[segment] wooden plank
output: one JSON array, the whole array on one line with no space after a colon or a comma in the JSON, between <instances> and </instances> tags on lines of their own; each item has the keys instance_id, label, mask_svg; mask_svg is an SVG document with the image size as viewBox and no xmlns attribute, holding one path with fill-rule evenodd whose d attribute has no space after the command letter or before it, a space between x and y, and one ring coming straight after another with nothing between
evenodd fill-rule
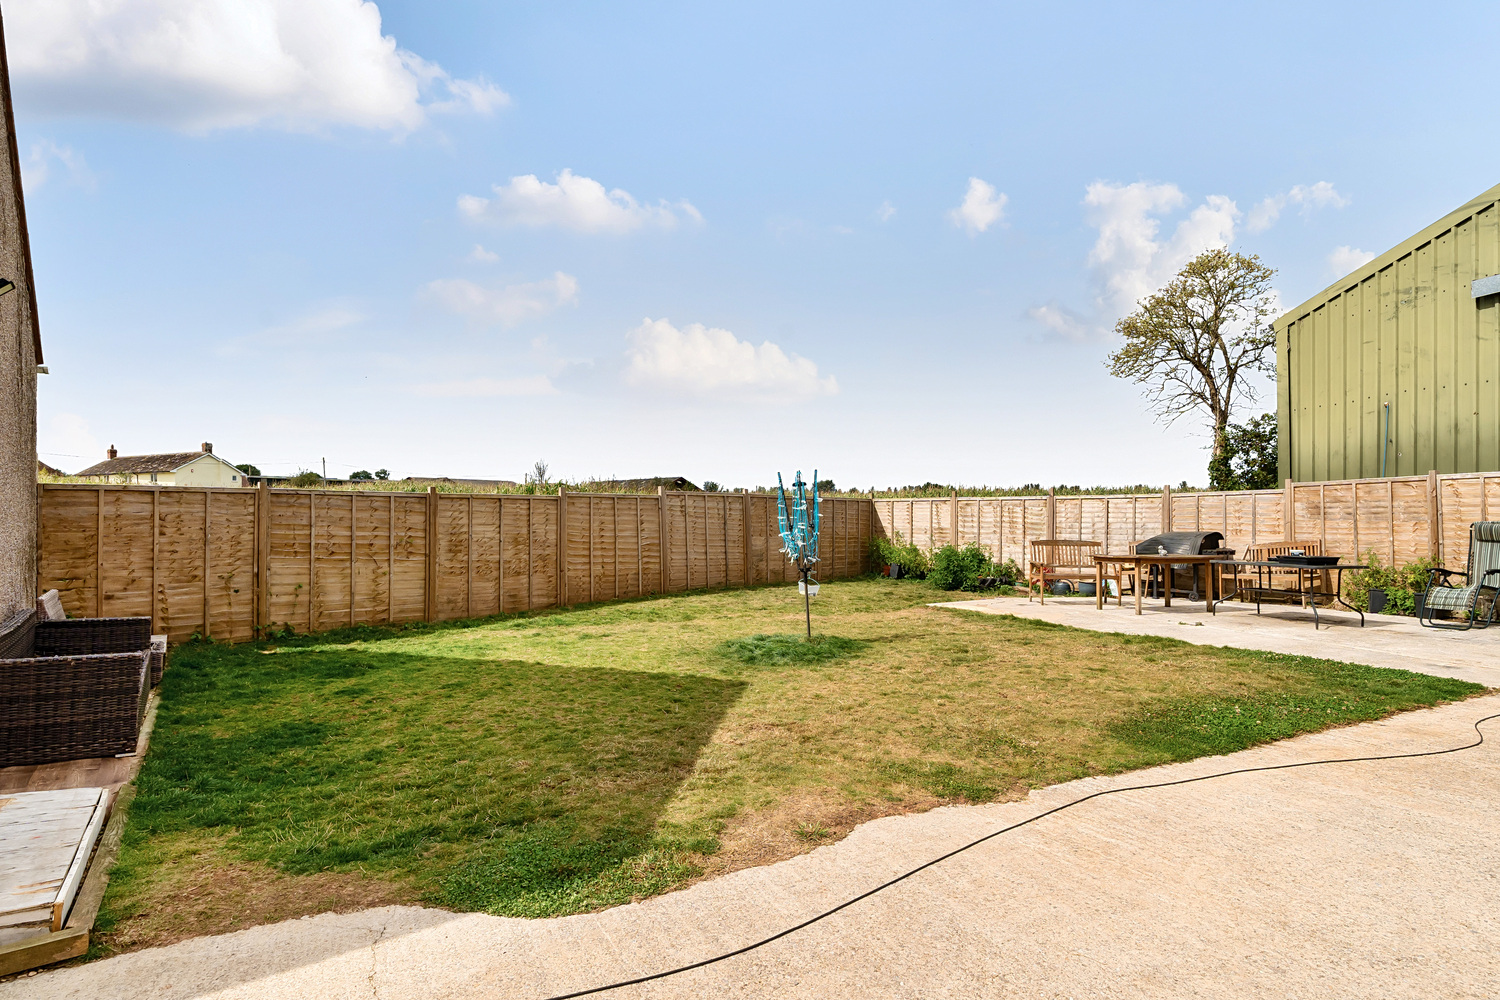
<instances>
[{"instance_id":1,"label":"wooden plank","mask_svg":"<svg viewBox=\"0 0 1500 1000\"><path fill-rule=\"evenodd\" d=\"M393 493L388 498L388 530L386 622L390 623L394 621L395 568L395 549L396 515L395 497Z\"/></svg>"},{"instance_id":2,"label":"wooden plank","mask_svg":"<svg viewBox=\"0 0 1500 1000\"><path fill-rule=\"evenodd\" d=\"M203 550L203 569L202 592L203 608L202 617L204 638L212 638L210 596L211 564L211 509L212 491L203 490L204 504L202 546Z\"/></svg>"},{"instance_id":3,"label":"wooden plank","mask_svg":"<svg viewBox=\"0 0 1500 1000\"><path fill-rule=\"evenodd\" d=\"M567 529L567 497L565 488L559 485L557 493L558 500L556 565L557 579L557 603L560 608L568 606L567 564L566 555L568 546Z\"/></svg>"},{"instance_id":4,"label":"wooden plank","mask_svg":"<svg viewBox=\"0 0 1500 1000\"><path fill-rule=\"evenodd\" d=\"M101 487L96 492L96 525L94 539L95 562L94 567L94 617L103 617L103 555L105 490Z\"/></svg>"},{"instance_id":5,"label":"wooden plank","mask_svg":"<svg viewBox=\"0 0 1500 1000\"><path fill-rule=\"evenodd\" d=\"M658 497L659 549L660 588L658 592L665 594L668 590L668 554L669 550L667 524L665 490L664 486L658 486L657 493Z\"/></svg>"},{"instance_id":6,"label":"wooden plank","mask_svg":"<svg viewBox=\"0 0 1500 1000\"><path fill-rule=\"evenodd\" d=\"M1442 564L1441 528L1440 521L1441 515L1438 488L1438 472L1432 469L1427 475L1428 527L1428 556Z\"/></svg>"},{"instance_id":7,"label":"wooden plank","mask_svg":"<svg viewBox=\"0 0 1500 1000\"><path fill-rule=\"evenodd\" d=\"M308 565L309 575L308 598L308 632L317 631L318 611L316 565L316 532L317 528L316 509L316 492L309 492L309 534Z\"/></svg>"},{"instance_id":8,"label":"wooden plank","mask_svg":"<svg viewBox=\"0 0 1500 1000\"><path fill-rule=\"evenodd\" d=\"M437 488L429 485L426 497L426 564L424 614L424 620L431 621L436 619L438 561L437 526Z\"/></svg>"},{"instance_id":9,"label":"wooden plank","mask_svg":"<svg viewBox=\"0 0 1500 1000\"><path fill-rule=\"evenodd\" d=\"M470 618L474 617L473 606L474 548L473 494L467 496L466 515L467 519L466 546L466 617Z\"/></svg>"},{"instance_id":10,"label":"wooden plank","mask_svg":"<svg viewBox=\"0 0 1500 1000\"><path fill-rule=\"evenodd\" d=\"M161 616L159 610L160 595L159 560L159 539L160 531L159 522L160 488L152 489L151 562L151 586L152 594L150 615L152 619L152 631L155 635L160 633Z\"/></svg>"},{"instance_id":11,"label":"wooden plank","mask_svg":"<svg viewBox=\"0 0 1500 1000\"><path fill-rule=\"evenodd\" d=\"M356 622L356 596L357 592L356 575L356 558L358 542L357 525L357 493L350 492L350 549L348 570L349 578L349 624L351 628Z\"/></svg>"},{"instance_id":12,"label":"wooden plank","mask_svg":"<svg viewBox=\"0 0 1500 1000\"><path fill-rule=\"evenodd\" d=\"M73 858L53 906L51 929L54 933L62 930L72 909L76 895L81 885L96 841L103 827L107 811L107 791L99 788L99 796L94 806L92 815L82 837L76 846Z\"/></svg>"},{"instance_id":13,"label":"wooden plank","mask_svg":"<svg viewBox=\"0 0 1500 1000\"><path fill-rule=\"evenodd\" d=\"M506 614L505 601L505 540L504 517L504 497L497 496L496 500L497 506L497 605L500 614Z\"/></svg>"}]
</instances>

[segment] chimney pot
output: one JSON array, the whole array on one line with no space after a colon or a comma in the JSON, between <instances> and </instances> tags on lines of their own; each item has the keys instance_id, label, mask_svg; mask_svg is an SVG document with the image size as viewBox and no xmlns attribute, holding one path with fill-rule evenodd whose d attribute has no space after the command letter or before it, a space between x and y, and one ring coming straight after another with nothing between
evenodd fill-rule
<instances>
[{"instance_id":1,"label":"chimney pot","mask_svg":"<svg viewBox=\"0 0 1500 1000\"><path fill-rule=\"evenodd\" d=\"M109 460L113 460L117 458L117 451L114 445L112 443L107 450L107 457Z\"/></svg>"},{"instance_id":2,"label":"chimney pot","mask_svg":"<svg viewBox=\"0 0 1500 1000\"><path fill-rule=\"evenodd\" d=\"M212 444L209 442L203 442L201 448L202 452L211 454L213 450Z\"/></svg>"}]
</instances>

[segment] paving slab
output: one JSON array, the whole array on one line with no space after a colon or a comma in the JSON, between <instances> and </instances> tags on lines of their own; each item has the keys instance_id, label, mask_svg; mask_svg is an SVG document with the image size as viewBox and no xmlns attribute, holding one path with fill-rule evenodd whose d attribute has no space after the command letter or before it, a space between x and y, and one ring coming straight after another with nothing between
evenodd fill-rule
<instances>
[{"instance_id":1,"label":"paving slab","mask_svg":"<svg viewBox=\"0 0 1500 1000\"><path fill-rule=\"evenodd\" d=\"M1181 786L1107 796L1006 834L763 949L697 971L603 995L614 998L1119 997L1494 998L1500 978L1500 802L1500 719L1485 745L1462 753L1397 761L1334 764L1234 776ZM1053 786L1015 803L949 808L867 822L838 843L782 863L735 873L665 896L592 914L547 920L520 920L402 906L301 919L129 954L0 985L0 998L214 998L543 998L702 959L776 932L985 833L1100 789L1296 761L1437 749L1470 742L1475 719L1500 711L1499 694L1272 744L1232 755Z\"/></svg>"},{"instance_id":2,"label":"paving slab","mask_svg":"<svg viewBox=\"0 0 1500 1000\"><path fill-rule=\"evenodd\" d=\"M1197 644L1298 654L1452 677L1500 688L1500 626L1462 631L1422 627L1411 617L1366 614L1363 628L1357 614L1340 610L1318 610L1322 627L1315 629L1310 611L1286 605L1263 605L1260 615L1253 604L1224 603L1211 615L1202 601L1187 602L1178 597L1170 609L1159 600L1145 600L1142 615L1136 615L1130 597L1122 608L1112 604L1097 610L1095 598L1048 598L1047 604L1014 597L941 603L937 606L1042 620L1094 631L1166 636Z\"/></svg>"}]
</instances>

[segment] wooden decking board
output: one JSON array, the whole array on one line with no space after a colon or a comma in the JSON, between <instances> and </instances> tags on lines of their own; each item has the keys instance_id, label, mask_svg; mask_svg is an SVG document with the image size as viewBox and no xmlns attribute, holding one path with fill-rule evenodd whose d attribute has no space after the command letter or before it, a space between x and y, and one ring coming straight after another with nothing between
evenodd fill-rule
<instances>
[{"instance_id":1,"label":"wooden decking board","mask_svg":"<svg viewBox=\"0 0 1500 1000\"><path fill-rule=\"evenodd\" d=\"M0 797L0 927L45 921L53 931L61 929L100 830L108 804L108 791L94 787L18 793Z\"/></svg>"}]
</instances>

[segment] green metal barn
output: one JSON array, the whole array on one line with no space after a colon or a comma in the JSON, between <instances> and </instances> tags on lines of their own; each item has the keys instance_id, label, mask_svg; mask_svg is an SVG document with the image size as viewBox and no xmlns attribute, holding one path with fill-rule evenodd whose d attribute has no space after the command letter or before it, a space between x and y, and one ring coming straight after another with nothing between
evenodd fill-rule
<instances>
[{"instance_id":1,"label":"green metal barn","mask_svg":"<svg viewBox=\"0 0 1500 1000\"><path fill-rule=\"evenodd\" d=\"M1500 469L1500 188L1494 187L1280 317L1274 324L1277 336L1279 476L1305 482Z\"/></svg>"}]
</instances>

